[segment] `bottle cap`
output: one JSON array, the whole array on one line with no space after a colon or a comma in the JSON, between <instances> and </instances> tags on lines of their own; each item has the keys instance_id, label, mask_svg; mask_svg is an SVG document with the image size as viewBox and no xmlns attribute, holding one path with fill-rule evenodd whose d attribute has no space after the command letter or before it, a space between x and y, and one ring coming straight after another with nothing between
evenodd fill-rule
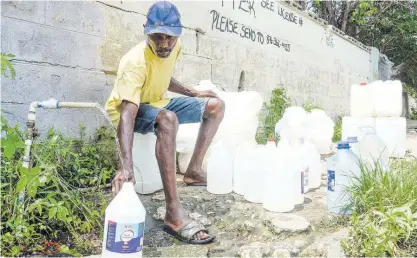
<instances>
[{"instance_id":1,"label":"bottle cap","mask_svg":"<svg viewBox=\"0 0 417 258\"><path fill-rule=\"evenodd\" d=\"M368 84L366 82L362 82L361 81L360 86L366 86Z\"/></svg>"},{"instance_id":2,"label":"bottle cap","mask_svg":"<svg viewBox=\"0 0 417 258\"><path fill-rule=\"evenodd\" d=\"M337 149L348 149L350 148L349 143L350 142L344 141L340 141L339 143L338 141Z\"/></svg>"},{"instance_id":3,"label":"bottle cap","mask_svg":"<svg viewBox=\"0 0 417 258\"><path fill-rule=\"evenodd\" d=\"M357 143L358 142L358 138L356 136L354 137L347 137L347 142L352 143Z\"/></svg>"}]
</instances>

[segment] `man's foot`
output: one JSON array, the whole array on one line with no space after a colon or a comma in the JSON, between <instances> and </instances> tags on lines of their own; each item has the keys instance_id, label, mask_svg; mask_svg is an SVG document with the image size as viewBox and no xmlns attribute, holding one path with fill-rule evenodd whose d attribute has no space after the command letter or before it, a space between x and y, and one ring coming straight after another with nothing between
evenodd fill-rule
<instances>
[{"instance_id":1,"label":"man's foot","mask_svg":"<svg viewBox=\"0 0 417 258\"><path fill-rule=\"evenodd\" d=\"M177 208L167 208L167 212L165 217L164 224L167 226L168 232L181 240L190 243L198 243L204 242L208 240L212 241L214 238L209 236L203 226L199 225L196 221L194 221L186 215L181 205L178 205Z\"/></svg>"},{"instance_id":2,"label":"man's foot","mask_svg":"<svg viewBox=\"0 0 417 258\"><path fill-rule=\"evenodd\" d=\"M206 181L207 182L202 169L191 169L189 167L184 175L183 181L188 185L199 185L203 186L206 185Z\"/></svg>"}]
</instances>

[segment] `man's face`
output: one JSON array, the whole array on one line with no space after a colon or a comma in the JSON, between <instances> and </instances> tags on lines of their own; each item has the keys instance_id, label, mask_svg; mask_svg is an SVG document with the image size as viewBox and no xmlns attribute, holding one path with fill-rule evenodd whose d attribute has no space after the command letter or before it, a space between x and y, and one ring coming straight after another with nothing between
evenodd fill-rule
<instances>
[{"instance_id":1,"label":"man's face","mask_svg":"<svg viewBox=\"0 0 417 258\"><path fill-rule=\"evenodd\" d=\"M178 37L172 36L166 34L158 33L154 33L156 34L151 34L148 36L149 40L149 43L153 51L157 56L161 58L165 58L169 57L177 41Z\"/></svg>"}]
</instances>

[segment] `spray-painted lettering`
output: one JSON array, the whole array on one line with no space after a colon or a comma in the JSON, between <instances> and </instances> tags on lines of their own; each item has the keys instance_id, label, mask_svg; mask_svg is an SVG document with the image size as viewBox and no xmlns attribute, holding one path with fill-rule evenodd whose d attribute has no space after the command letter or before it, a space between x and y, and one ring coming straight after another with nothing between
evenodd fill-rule
<instances>
[{"instance_id":1,"label":"spray-painted lettering","mask_svg":"<svg viewBox=\"0 0 417 258\"><path fill-rule=\"evenodd\" d=\"M239 9L252 15L256 18L256 15L254 7L254 0L250 1L251 0L240 0L239 7Z\"/></svg>"},{"instance_id":2,"label":"spray-painted lettering","mask_svg":"<svg viewBox=\"0 0 417 258\"><path fill-rule=\"evenodd\" d=\"M266 0L262 0L261 5L263 8L271 11L274 12L274 1Z\"/></svg>"},{"instance_id":3,"label":"spray-painted lettering","mask_svg":"<svg viewBox=\"0 0 417 258\"><path fill-rule=\"evenodd\" d=\"M247 25L241 24L227 17L223 16L216 10L211 10L209 14L212 14L212 30L216 30L222 32L235 34L239 35L242 39L247 39L253 42L257 42L260 44L274 45L285 50L285 51L290 52L292 46L288 43L285 43L281 40L266 33L257 30Z\"/></svg>"}]
</instances>

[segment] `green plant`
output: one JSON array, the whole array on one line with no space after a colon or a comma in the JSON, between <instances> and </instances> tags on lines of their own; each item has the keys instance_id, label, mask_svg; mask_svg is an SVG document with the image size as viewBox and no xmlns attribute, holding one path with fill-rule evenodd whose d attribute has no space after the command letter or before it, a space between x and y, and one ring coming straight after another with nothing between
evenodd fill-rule
<instances>
[{"instance_id":1,"label":"green plant","mask_svg":"<svg viewBox=\"0 0 417 258\"><path fill-rule=\"evenodd\" d=\"M34 142L32 146L32 165L30 169L22 168L22 158L25 145L23 135L18 126L11 127L2 116L1 122L2 129L1 164L2 170L1 177L1 222L0 226L1 236L1 256L18 256L30 254L34 252L43 252L47 249L44 243L55 243L58 248L57 252L79 255L94 252L94 247L99 247L100 243L90 241L82 235L98 235L102 228L102 219L108 200L104 192L98 190L110 182L112 173L116 170L116 153L113 135L104 128L99 128L92 137L87 138L82 128L81 138L73 139L56 132L51 129L45 139ZM22 213L18 208L18 194L26 188L26 194Z\"/></svg>"},{"instance_id":2,"label":"green plant","mask_svg":"<svg viewBox=\"0 0 417 258\"><path fill-rule=\"evenodd\" d=\"M269 104L264 103L264 108L268 111L264 119L262 118L260 119L263 124L265 132L261 135L257 135L257 143L265 144L268 138L275 138L275 127L276 123L280 120L286 108L290 106L290 100L286 93L285 88L278 88L273 90Z\"/></svg>"},{"instance_id":3,"label":"green plant","mask_svg":"<svg viewBox=\"0 0 417 258\"><path fill-rule=\"evenodd\" d=\"M7 54L1 53L1 75L2 75L7 78L9 78L9 75L7 74L7 70L9 70L11 79L14 79L15 77L15 70L9 59L15 57L14 55L9 53Z\"/></svg>"},{"instance_id":4,"label":"green plant","mask_svg":"<svg viewBox=\"0 0 417 258\"><path fill-rule=\"evenodd\" d=\"M407 84L404 84L404 89L410 97L417 101L417 89L412 87ZM411 107L410 119L415 120L417 120L417 108Z\"/></svg>"},{"instance_id":5,"label":"green plant","mask_svg":"<svg viewBox=\"0 0 417 258\"><path fill-rule=\"evenodd\" d=\"M342 128L342 116L338 116L337 120L334 127L334 133L332 139L333 142L339 142L341 140Z\"/></svg>"},{"instance_id":6,"label":"green plant","mask_svg":"<svg viewBox=\"0 0 417 258\"><path fill-rule=\"evenodd\" d=\"M417 251L417 247L413 247L412 243L417 242L417 184L417 160L401 160L399 161L394 161L391 167L388 171L384 171L378 166L374 169L361 165L361 175L358 177L353 177L353 184L347 188L351 203L344 208L350 208L353 212L351 219L349 231L349 238L341 244L348 256L383 256L388 255L392 256L405 255L414 256ZM404 247L409 246L410 251Z\"/></svg>"},{"instance_id":7,"label":"green plant","mask_svg":"<svg viewBox=\"0 0 417 258\"><path fill-rule=\"evenodd\" d=\"M307 102L302 105L302 106L304 109L305 110L308 112L309 112L314 109L323 109L318 105L314 104L313 102L307 101Z\"/></svg>"}]
</instances>

